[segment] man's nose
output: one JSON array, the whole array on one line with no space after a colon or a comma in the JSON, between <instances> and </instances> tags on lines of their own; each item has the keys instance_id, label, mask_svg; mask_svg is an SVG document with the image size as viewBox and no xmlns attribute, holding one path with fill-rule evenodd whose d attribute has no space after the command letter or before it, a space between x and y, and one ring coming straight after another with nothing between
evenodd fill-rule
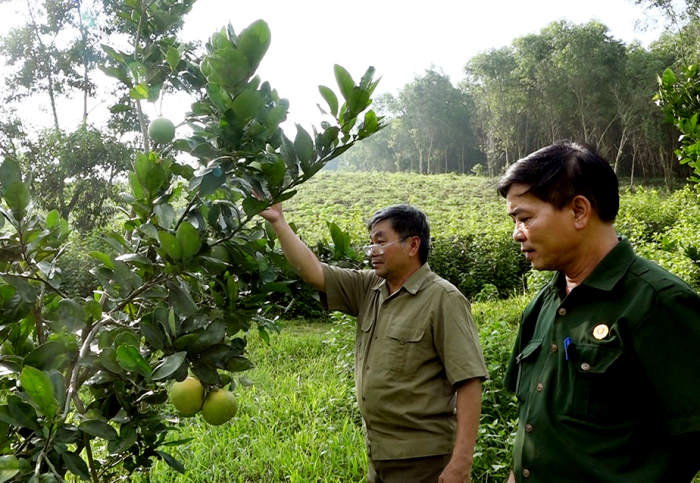
<instances>
[{"instance_id":1,"label":"man's nose","mask_svg":"<svg viewBox=\"0 0 700 483\"><path fill-rule=\"evenodd\" d=\"M525 240L526 238L524 233L520 225L516 223L513 233L513 239L517 242L521 242Z\"/></svg>"}]
</instances>

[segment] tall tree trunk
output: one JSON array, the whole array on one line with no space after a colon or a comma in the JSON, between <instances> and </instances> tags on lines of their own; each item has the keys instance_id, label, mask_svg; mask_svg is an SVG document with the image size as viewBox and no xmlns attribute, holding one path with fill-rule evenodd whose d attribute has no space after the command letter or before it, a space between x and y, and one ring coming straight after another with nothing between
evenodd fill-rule
<instances>
[{"instance_id":1,"label":"tall tree trunk","mask_svg":"<svg viewBox=\"0 0 700 483\"><path fill-rule=\"evenodd\" d=\"M88 116L88 80L89 82L88 71L87 46L87 34L84 24L83 26L81 7L81 0L76 0L76 6L78 14L79 28L81 33L83 54L82 56L84 72L83 75L83 120L86 121Z\"/></svg>"},{"instance_id":2,"label":"tall tree trunk","mask_svg":"<svg viewBox=\"0 0 700 483\"><path fill-rule=\"evenodd\" d=\"M462 148L461 165L461 169L463 175L465 172L465 168L464 149L464 145L463 143Z\"/></svg>"},{"instance_id":3,"label":"tall tree trunk","mask_svg":"<svg viewBox=\"0 0 700 483\"><path fill-rule=\"evenodd\" d=\"M625 145L627 141L627 128L626 124L623 128L620 139L614 164L614 170L615 174L618 174L618 168L622 153Z\"/></svg>"},{"instance_id":4,"label":"tall tree trunk","mask_svg":"<svg viewBox=\"0 0 700 483\"><path fill-rule=\"evenodd\" d=\"M47 84L47 89L49 94L54 121L54 126L60 134L60 130L56 108L55 95L53 87L53 65L51 61L51 57L46 48L41 38L38 26L37 26L29 0L27 0L27 6L30 17L31 17L33 29L41 50L38 55L40 64L46 65L44 75L46 76Z\"/></svg>"},{"instance_id":5,"label":"tall tree trunk","mask_svg":"<svg viewBox=\"0 0 700 483\"><path fill-rule=\"evenodd\" d=\"M630 179L630 187L633 187L634 183L634 173L637 150L636 143L633 143L632 150L632 161Z\"/></svg>"},{"instance_id":6,"label":"tall tree trunk","mask_svg":"<svg viewBox=\"0 0 700 483\"><path fill-rule=\"evenodd\" d=\"M435 135L431 133L430 142L427 155L427 174L431 174L431 155L433 144L434 136Z\"/></svg>"}]
</instances>

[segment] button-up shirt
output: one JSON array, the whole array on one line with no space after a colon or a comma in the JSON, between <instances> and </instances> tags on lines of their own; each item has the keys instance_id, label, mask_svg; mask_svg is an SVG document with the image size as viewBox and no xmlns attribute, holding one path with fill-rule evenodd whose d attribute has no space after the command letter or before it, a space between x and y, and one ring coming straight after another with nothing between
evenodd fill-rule
<instances>
[{"instance_id":1,"label":"button-up shirt","mask_svg":"<svg viewBox=\"0 0 700 483\"><path fill-rule=\"evenodd\" d=\"M674 453L674 437L700 431L700 297L681 280L649 261L635 256L629 242L623 238L585 280L566 295L564 274L558 273L525 310L505 381L506 386L516 393L520 402L519 423L513 452L513 471L518 482L679 482L678 475L698 466L698 461Z\"/></svg>"},{"instance_id":2,"label":"button-up shirt","mask_svg":"<svg viewBox=\"0 0 700 483\"><path fill-rule=\"evenodd\" d=\"M473 378L485 378L487 373L468 301L453 285L438 276L425 264L410 277L399 290L389 296L387 282L371 270L357 271L324 265L323 269L326 287L325 298L328 308L355 316L357 323L355 354L355 380L359 407L365 423L368 449L373 460L401 459L450 454L453 449L456 426L455 413L455 384Z\"/></svg>"}]
</instances>

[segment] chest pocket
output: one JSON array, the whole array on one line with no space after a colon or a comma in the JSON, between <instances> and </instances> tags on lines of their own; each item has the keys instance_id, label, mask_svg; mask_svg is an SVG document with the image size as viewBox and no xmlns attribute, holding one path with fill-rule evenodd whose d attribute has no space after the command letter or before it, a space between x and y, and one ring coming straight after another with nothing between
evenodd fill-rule
<instances>
[{"instance_id":1,"label":"chest pocket","mask_svg":"<svg viewBox=\"0 0 700 483\"><path fill-rule=\"evenodd\" d=\"M423 340L425 336L425 329L412 327L390 327L387 332L387 348L385 360L390 371L406 374L414 374L423 362L422 352Z\"/></svg>"},{"instance_id":2,"label":"chest pocket","mask_svg":"<svg viewBox=\"0 0 700 483\"><path fill-rule=\"evenodd\" d=\"M518 365L518 375L516 389L516 395L521 402L524 401L528 390L534 369L536 357L542 345L543 339L533 339L528 343L520 354L516 358L516 362Z\"/></svg>"},{"instance_id":3,"label":"chest pocket","mask_svg":"<svg viewBox=\"0 0 700 483\"><path fill-rule=\"evenodd\" d=\"M586 421L603 424L610 423L623 423L625 418L631 415L634 405L630 405L632 393L629 377L625 377L623 350L619 348L586 343L569 346L569 352L570 360L573 366L573 389L571 393L570 408L571 416Z\"/></svg>"}]
</instances>

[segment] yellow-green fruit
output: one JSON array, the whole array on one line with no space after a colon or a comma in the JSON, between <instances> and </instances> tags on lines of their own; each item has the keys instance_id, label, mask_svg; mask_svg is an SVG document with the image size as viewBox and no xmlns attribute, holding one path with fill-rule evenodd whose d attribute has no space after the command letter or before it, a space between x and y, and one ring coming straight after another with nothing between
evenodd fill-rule
<instances>
[{"instance_id":1,"label":"yellow-green fruit","mask_svg":"<svg viewBox=\"0 0 700 483\"><path fill-rule=\"evenodd\" d=\"M175 407L182 415L187 417L195 415L202 407L204 396L204 388L198 379L191 377L187 377L184 381L174 383L170 391L170 400Z\"/></svg>"},{"instance_id":2,"label":"yellow-green fruit","mask_svg":"<svg viewBox=\"0 0 700 483\"><path fill-rule=\"evenodd\" d=\"M169 143L175 138L175 125L168 119L160 117L150 122L148 129L149 138L158 143Z\"/></svg>"},{"instance_id":3,"label":"yellow-green fruit","mask_svg":"<svg viewBox=\"0 0 700 483\"><path fill-rule=\"evenodd\" d=\"M219 389L212 389L207 396L202 407L202 415L206 422L212 425L220 425L228 421L236 415L238 408L237 400L234 394L228 391Z\"/></svg>"}]
</instances>

